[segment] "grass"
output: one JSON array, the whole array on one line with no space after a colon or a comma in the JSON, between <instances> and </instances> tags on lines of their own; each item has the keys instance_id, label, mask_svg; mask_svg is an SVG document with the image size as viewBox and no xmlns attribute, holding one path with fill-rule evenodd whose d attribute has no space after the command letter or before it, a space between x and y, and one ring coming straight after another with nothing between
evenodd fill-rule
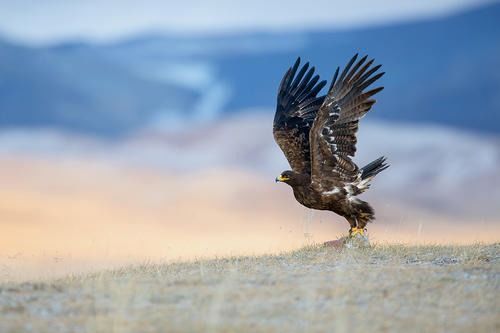
<instances>
[{"instance_id":1,"label":"grass","mask_svg":"<svg viewBox=\"0 0 500 333\"><path fill-rule=\"evenodd\" d=\"M237 257L166 264L147 264L82 276L72 276L47 282L5 283L0 285L0 332L297 332L500 332L500 244L462 246L423 246L377 245L367 249L346 249L341 251L315 246L284 254L253 257Z\"/></svg>"}]
</instances>

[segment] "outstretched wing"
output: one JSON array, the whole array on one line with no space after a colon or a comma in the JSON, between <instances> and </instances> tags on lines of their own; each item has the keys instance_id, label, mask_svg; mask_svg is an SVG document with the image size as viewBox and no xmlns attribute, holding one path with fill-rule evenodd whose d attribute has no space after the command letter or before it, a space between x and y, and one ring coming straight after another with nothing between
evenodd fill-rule
<instances>
[{"instance_id":1,"label":"outstretched wing","mask_svg":"<svg viewBox=\"0 0 500 333\"><path fill-rule=\"evenodd\" d=\"M380 87L364 92L366 88L379 79L384 73L376 73L382 65L372 66L374 60L367 61L366 56L357 61L357 53L349 62L339 77L339 67L335 73L328 94L320 108L310 133L310 137L312 153L312 184L318 191L334 191L336 187L341 187L345 184L357 180L360 175L359 167L350 158L355 155L359 119L363 117L371 108L375 102L371 97L384 88Z\"/></svg>"},{"instance_id":2,"label":"outstretched wing","mask_svg":"<svg viewBox=\"0 0 500 333\"><path fill-rule=\"evenodd\" d=\"M319 81L319 75L314 75L315 67L309 68L309 63L304 64L297 73L300 63L300 58L298 58L294 65L287 70L280 84L277 99L277 106L273 126L273 133L275 140L285 155L292 169L299 173L311 174L311 163L309 137L309 132L318 111L324 100L325 96L316 97L320 90L326 85L326 81Z\"/></svg>"}]
</instances>

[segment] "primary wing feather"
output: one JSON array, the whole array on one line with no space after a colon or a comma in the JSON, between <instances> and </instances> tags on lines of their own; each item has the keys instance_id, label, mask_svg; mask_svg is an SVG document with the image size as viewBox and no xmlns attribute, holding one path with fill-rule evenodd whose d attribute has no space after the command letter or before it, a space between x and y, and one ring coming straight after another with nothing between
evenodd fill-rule
<instances>
[{"instance_id":1,"label":"primary wing feather","mask_svg":"<svg viewBox=\"0 0 500 333\"><path fill-rule=\"evenodd\" d=\"M335 72L327 95L318 112L310 133L312 170L311 174L313 187L321 191L329 191L337 187L341 187L346 183L355 182L360 175L359 167L350 159L356 152L357 135L359 121L371 108L375 102L371 97L383 89L383 86L364 92L367 88L381 77L384 73L376 73L382 65L372 66L373 60L368 61L366 56L357 61L357 53L349 62L339 77L339 67Z\"/></svg>"},{"instance_id":2,"label":"primary wing feather","mask_svg":"<svg viewBox=\"0 0 500 333\"><path fill-rule=\"evenodd\" d=\"M300 61L299 57L294 65L287 70L279 86L277 101L277 107L273 127L273 133L275 140L285 155L292 169L299 173L311 174L311 163L309 137L309 132L318 111L324 100L325 96L317 96L321 89L326 85L326 81L319 81L319 75L314 75L315 67L309 68L309 63L304 64L299 71Z\"/></svg>"}]
</instances>

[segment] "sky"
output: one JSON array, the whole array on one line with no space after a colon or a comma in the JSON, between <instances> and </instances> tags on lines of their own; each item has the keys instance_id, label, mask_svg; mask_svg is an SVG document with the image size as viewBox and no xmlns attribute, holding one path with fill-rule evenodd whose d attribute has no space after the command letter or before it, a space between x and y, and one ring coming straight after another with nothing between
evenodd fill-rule
<instances>
[{"instance_id":1,"label":"sky","mask_svg":"<svg viewBox=\"0 0 500 333\"><path fill-rule=\"evenodd\" d=\"M148 0L137 1L125 0L15 0L0 0L0 36L27 44L48 44L68 40L108 41L149 32L193 34L222 33L240 31L275 31L323 28L345 28L386 23L448 14L489 1L483 0L421 0L417 1L383 0L379 1L367 0L348 1L342 0L289 0L285 1L267 0L238 1L232 0L194 0L172 1Z\"/></svg>"}]
</instances>

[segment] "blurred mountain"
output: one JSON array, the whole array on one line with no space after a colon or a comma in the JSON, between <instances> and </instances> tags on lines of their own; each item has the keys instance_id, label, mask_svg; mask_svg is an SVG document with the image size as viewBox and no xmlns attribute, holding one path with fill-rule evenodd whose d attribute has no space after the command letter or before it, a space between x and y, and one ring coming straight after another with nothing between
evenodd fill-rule
<instances>
[{"instance_id":1,"label":"blurred mountain","mask_svg":"<svg viewBox=\"0 0 500 333\"><path fill-rule=\"evenodd\" d=\"M212 124L201 124L173 133L163 131L143 130L121 140L107 140L49 130L5 130L0 133L0 161L44 161L50 165L78 167L83 164L106 167L115 170L143 170L181 176L213 171L223 173L228 170L251 174L269 184L274 184L274 177L287 168L288 163L274 141L269 127L274 115L264 110L258 114L241 113ZM411 207L416 211L428 211L455 218L488 219L497 219L500 213L498 202L500 195L500 139L495 136L485 136L441 126L416 125L396 126L387 122L362 122L358 143L358 152L354 160L361 166L382 155L388 156L391 167L374 181L374 191L368 191L365 198L392 205L385 210L405 214L399 210L402 206ZM247 178L236 179L226 178L225 182L236 185L248 183ZM172 193L182 192L181 188L172 188ZM195 179L201 183L204 179Z\"/></svg>"},{"instance_id":2,"label":"blurred mountain","mask_svg":"<svg viewBox=\"0 0 500 333\"><path fill-rule=\"evenodd\" d=\"M380 61L388 73L381 82L387 89L379 96L379 103L370 118L391 121L447 125L480 132L500 134L500 39L495 35L500 26L500 4L492 4L451 16L422 21L344 31L321 31L278 33L258 33L211 36L184 37L153 34L139 36L110 44L69 43L34 49L0 42L0 126L50 126L87 132L114 135L147 126L166 128L181 126L188 120L202 123L225 116L231 113L273 108L278 84L285 70L299 55L314 64L323 78L329 79L337 65L344 65L355 52L366 53Z\"/></svg>"},{"instance_id":3,"label":"blurred mountain","mask_svg":"<svg viewBox=\"0 0 500 333\"><path fill-rule=\"evenodd\" d=\"M88 132L105 135L113 135L125 132L146 124L157 115L170 110L185 110L191 108L198 95L195 91L164 82L143 78L130 69L92 52L69 54L55 49L33 49L0 42L0 125L6 127L22 127L27 126L54 127L70 131Z\"/></svg>"}]
</instances>

